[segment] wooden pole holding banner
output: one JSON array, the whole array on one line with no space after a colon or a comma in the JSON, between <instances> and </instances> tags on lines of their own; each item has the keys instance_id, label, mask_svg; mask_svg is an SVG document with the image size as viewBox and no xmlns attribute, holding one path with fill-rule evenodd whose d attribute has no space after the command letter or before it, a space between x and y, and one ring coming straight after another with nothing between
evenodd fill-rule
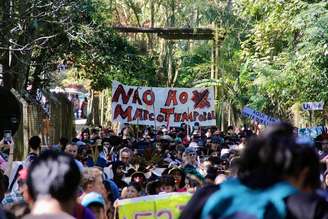
<instances>
[{"instance_id":1,"label":"wooden pole holding banner","mask_svg":"<svg viewBox=\"0 0 328 219\"><path fill-rule=\"evenodd\" d=\"M137 139L139 139L139 118L137 118Z\"/></svg>"},{"instance_id":2,"label":"wooden pole holding banner","mask_svg":"<svg viewBox=\"0 0 328 219\"><path fill-rule=\"evenodd\" d=\"M187 134L189 137L193 134L189 132L191 132L191 130L190 121L188 117L188 123ZM189 117L189 106L187 109L188 115ZM190 136L190 134L191 134L191 135Z\"/></svg>"},{"instance_id":3,"label":"wooden pole holding banner","mask_svg":"<svg viewBox=\"0 0 328 219\"><path fill-rule=\"evenodd\" d=\"M100 116L100 125L103 125L104 123L104 98L105 94L103 93L106 91L102 90L100 94L101 101L101 105L100 107L101 111Z\"/></svg>"},{"instance_id":4,"label":"wooden pole holding banner","mask_svg":"<svg viewBox=\"0 0 328 219\"><path fill-rule=\"evenodd\" d=\"M153 106L154 116L155 117L154 120L154 124L155 128L154 126L155 130L157 130L156 123L156 119L155 108L155 104L154 106L155 100L152 105ZM151 86L151 93L153 93L153 90Z\"/></svg>"}]
</instances>

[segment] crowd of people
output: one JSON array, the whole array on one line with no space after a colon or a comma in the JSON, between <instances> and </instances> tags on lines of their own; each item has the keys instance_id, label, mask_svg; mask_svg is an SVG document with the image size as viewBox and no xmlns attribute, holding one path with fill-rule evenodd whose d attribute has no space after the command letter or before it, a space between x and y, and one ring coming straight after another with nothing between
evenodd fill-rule
<instances>
[{"instance_id":1,"label":"crowd of people","mask_svg":"<svg viewBox=\"0 0 328 219\"><path fill-rule=\"evenodd\" d=\"M203 128L196 123L192 128L183 123L181 127L171 128L162 127L158 130L148 127L136 129L127 124L118 135L113 130L100 127L83 129L79 135L72 139L61 138L59 144L41 150L41 139L36 136L30 138L28 143L29 153L24 161L13 163L14 142L0 142L1 149L0 198L3 211L0 211L0 218L89 218L106 219L117 217L117 200L175 192L188 192L194 194L182 212L180 218L294 218L328 218L328 207L326 190L328 183L327 171L328 157L328 135L324 133L317 138L318 142L297 135L297 130L289 124L285 123L278 124L257 134L245 126L239 129L230 126L225 133L214 127Z\"/></svg>"}]
</instances>

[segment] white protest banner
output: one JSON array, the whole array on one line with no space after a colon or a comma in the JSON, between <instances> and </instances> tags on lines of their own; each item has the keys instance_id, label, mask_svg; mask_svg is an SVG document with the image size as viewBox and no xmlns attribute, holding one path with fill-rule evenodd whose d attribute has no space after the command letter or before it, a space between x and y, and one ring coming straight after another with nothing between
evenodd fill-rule
<instances>
[{"instance_id":1,"label":"white protest banner","mask_svg":"<svg viewBox=\"0 0 328 219\"><path fill-rule=\"evenodd\" d=\"M310 102L302 103L302 109L303 111L316 110L323 110L324 102L322 101L320 102Z\"/></svg>"},{"instance_id":2,"label":"white protest banner","mask_svg":"<svg viewBox=\"0 0 328 219\"><path fill-rule=\"evenodd\" d=\"M251 119L254 121L264 125L271 125L280 121L280 120L269 116L265 114L254 110L246 106L245 106L242 111L242 115Z\"/></svg>"},{"instance_id":3,"label":"white protest banner","mask_svg":"<svg viewBox=\"0 0 328 219\"><path fill-rule=\"evenodd\" d=\"M175 219L179 218L179 216L183 208L187 203L190 199L192 195L191 193L166 193L164 194L156 195L152 195L135 198L129 199L118 200L117 205L118 209L119 219L156 219L163 218Z\"/></svg>"},{"instance_id":4,"label":"white protest banner","mask_svg":"<svg viewBox=\"0 0 328 219\"><path fill-rule=\"evenodd\" d=\"M216 125L216 118L214 106L214 88L167 88L126 86L116 81L113 81L112 88L112 119L124 123L144 125L154 125L159 126L164 125L174 127L180 126L182 122L192 125L197 122L202 126L211 126Z\"/></svg>"}]
</instances>

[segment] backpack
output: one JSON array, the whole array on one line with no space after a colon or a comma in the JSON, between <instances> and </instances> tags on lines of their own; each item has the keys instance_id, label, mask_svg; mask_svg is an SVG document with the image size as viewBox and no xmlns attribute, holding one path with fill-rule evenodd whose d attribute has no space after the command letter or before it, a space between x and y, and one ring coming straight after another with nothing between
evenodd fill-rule
<instances>
[{"instance_id":1,"label":"backpack","mask_svg":"<svg viewBox=\"0 0 328 219\"><path fill-rule=\"evenodd\" d=\"M297 193L297 190L287 182L280 182L266 189L252 189L244 185L237 179L229 179L221 184L221 189L212 195L205 204L202 214L202 219L207 219L211 218L216 219L262 219L269 218L282 219L286 217L287 211L285 200L290 195Z\"/></svg>"}]
</instances>

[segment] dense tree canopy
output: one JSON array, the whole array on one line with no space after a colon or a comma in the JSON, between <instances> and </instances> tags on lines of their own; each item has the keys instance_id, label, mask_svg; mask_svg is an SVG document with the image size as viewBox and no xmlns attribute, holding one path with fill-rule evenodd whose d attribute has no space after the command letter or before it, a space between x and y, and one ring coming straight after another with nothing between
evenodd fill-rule
<instances>
[{"instance_id":1,"label":"dense tree canopy","mask_svg":"<svg viewBox=\"0 0 328 219\"><path fill-rule=\"evenodd\" d=\"M47 0L35 1L10 0L1 2L0 9L2 35L0 35L0 61L4 66L6 86L24 90L29 82L36 88L49 85L58 65L62 63L78 71L78 78L90 79L92 89L99 90L110 87L112 79L131 84L161 86L194 86L215 85L219 86L218 105L225 102L237 117L244 106L248 105L258 110L283 119L291 119L291 107L296 103L307 101L328 101L328 3L324 0L218 0L211 1L197 0L152 0L126 0L122 1L114 0L51 1ZM185 40L164 40L152 34L121 34L114 31L111 26L160 27L200 27L223 28L226 33L225 38L220 44L218 65L219 71L219 80L210 80L213 61L211 58L213 42L208 40L199 41ZM9 7L8 2L13 2L13 8Z\"/></svg>"}]
</instances>

